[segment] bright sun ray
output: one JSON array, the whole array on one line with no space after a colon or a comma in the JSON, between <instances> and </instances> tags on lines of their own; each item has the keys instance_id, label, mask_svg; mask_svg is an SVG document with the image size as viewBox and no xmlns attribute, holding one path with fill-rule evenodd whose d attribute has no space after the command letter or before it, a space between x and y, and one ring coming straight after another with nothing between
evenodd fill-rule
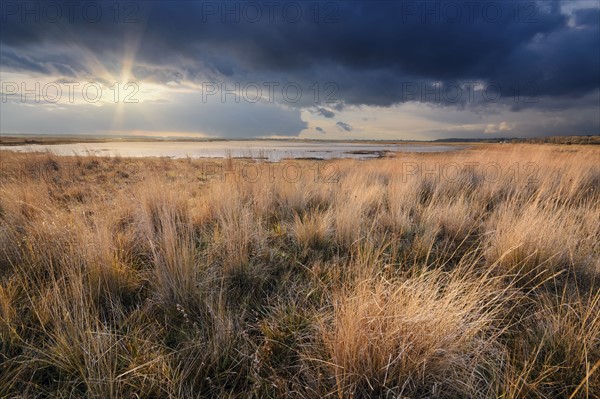
<instances>
[{"instance_id":1,"label":"bright sun ray","mask_svg":"<svg viewBox=\"0 0 600 399\"><path fill-rule=\"evenodd\" d=\"M132 88L129 83L136 85L139 93L139 86L140 82L136 80L133 70L135 64L136 56L142 40L144 27L140 27L126 37L123 43L123 54L120 61L121 67L119 79L114 81L116 85L115 90L118 90L118 94L112 124L112 130L122 130L125 120L125 98ZM136 100L141 101L138 95Z\"/></svg>"}]
</instances>

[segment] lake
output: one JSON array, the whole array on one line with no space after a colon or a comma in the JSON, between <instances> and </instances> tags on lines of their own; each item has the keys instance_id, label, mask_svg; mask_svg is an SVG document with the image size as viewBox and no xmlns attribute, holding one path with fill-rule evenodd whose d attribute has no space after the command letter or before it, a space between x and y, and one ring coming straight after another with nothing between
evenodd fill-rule
<instances>
[{"instance_id":1,"label":"lake","mask_svg":"<svg viewBox=\"0 0 600 399\"><path fill-rule=\"evenodd\" d=\"M260 140L254 141L148 141L81 143L57 144L39 144L8 146L0 146L0 149L21 152L43 152L47 151L56 155L72 156L76 155L83 156L87 155L104 156L139 157L202 158L221 158L226 157L264 159L270 161L279 161L285 159L319 159L352 158L362 159L382 157L389 152L442 152L460 150L465 146L437 145L400 144L379 144L356 142L305 142Z\"/></svg>"}]
</instances>

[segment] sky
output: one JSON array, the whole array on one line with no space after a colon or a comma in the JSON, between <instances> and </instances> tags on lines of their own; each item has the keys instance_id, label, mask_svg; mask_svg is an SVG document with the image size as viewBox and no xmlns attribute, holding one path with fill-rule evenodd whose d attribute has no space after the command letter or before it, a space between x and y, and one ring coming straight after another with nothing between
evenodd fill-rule
<instances>
[{"instance_id":1,"label":"sky","mask_svg":"<svg viewBox=\"0 0 600 399\"><path fill-rule=\"evenodd\" d=\"M481 138L600 134L600 0L437 1L433 0L337 1L69 1L1 1L0 6L0 134L126 135L237 138L270 138L426 140L449 138Z\"/></svg>"}]
</instances>

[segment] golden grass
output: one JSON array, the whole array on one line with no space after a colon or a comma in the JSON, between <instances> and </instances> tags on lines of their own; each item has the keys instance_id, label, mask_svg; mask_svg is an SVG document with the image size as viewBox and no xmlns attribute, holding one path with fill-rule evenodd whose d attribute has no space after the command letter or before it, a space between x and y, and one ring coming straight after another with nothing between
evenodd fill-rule
<instances>
[{"instance_id":1,"label":"golden grass","mask_svg":"<svg viewBox=\"0 0 600 399\"><path fill-rule=\"evenodd\" d=\"M323 339L328 356L332 361L331 373L336 377L336 387L342 397L355 395L364 396L414 393L418 392L450 396L487 396L490 388L487 378L498 378L486 373L495 373L494 364L487 364L493 359L500 363L503 357L496 340L500 333L497 326L504 316L502 305L511 296L505 287L496 287L495 280L486 275L473 279L463 275L463 271L446 274L437 270L404 278L366 280L349 289L337 293L333 300L333 311L323 329Z\"/></svg>"},{"instance_id":2,"label":"golden grass","mask_svg":"<svg viewBox=\"0 0 600 399\"><path fill-rule=\"evenodd\" d=\"M405 154L377 160L295 161L292 174L288 163L250 163L246 160L138 159L74 157L0 152L0 397L182 398L215 396L301 397L600 398L600 149L581 146L508 145L479 145L467 150L436 154Z\"/></svg>"}]
</instances>

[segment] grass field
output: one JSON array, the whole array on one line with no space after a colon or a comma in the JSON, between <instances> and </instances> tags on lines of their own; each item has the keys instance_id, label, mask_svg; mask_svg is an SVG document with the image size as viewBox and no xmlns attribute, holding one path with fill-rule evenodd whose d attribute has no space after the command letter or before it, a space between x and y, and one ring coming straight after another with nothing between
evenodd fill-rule
<instances>
[{"instance_id":1,"label":"grass field","mask_svg":"<svg viewBox=\"0 0 600 399\"><path fill-rule=\"evenodd\" d=\"M0 203L0 397L141 398L235 397L600 398L600 147L519 144L497 144L440 154L410 154L374 160L300 161L269 164L246 160L138 159L71 157L1 152Z\"/></svg>"}]
</instances>

